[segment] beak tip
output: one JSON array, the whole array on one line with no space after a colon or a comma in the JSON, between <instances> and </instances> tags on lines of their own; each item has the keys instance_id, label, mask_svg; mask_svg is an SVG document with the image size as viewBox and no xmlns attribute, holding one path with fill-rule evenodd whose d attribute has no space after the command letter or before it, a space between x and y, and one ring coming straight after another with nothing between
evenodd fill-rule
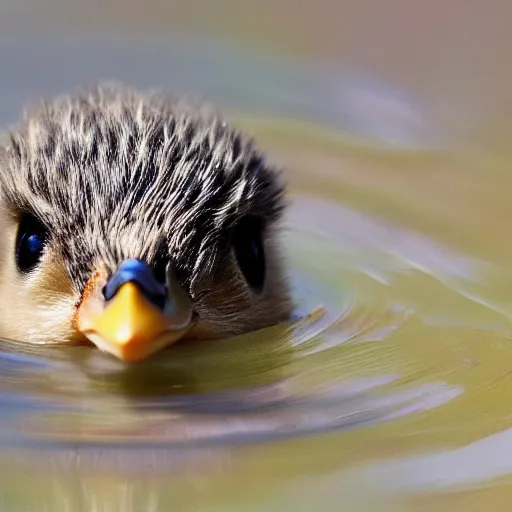
<instances>
[{"instance_id":1,"label":"beak tip","mask_svg":"<svg viewBox=\"0 0 512 512\"><path fill-rule=\"evenodd\" d=\"M156 352L172 344L179 339L190 329L192 321L191 306L188 302L175 311L170 312L161 310L145 296L144 291L135 283L130 281L120 286L115 295L107 303L91 300L84 301L77 310L77 328L95 345L104 352L108 352L120 360L127 363L134 363L148 358Z\"/></svg>"}]
</instances>

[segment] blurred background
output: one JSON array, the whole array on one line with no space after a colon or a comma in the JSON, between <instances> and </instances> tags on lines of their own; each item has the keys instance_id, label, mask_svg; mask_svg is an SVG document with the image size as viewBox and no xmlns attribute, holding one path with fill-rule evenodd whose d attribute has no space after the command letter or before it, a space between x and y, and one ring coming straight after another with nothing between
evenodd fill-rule
<instances>
[{"instance_id":1,"label":"blurred background","mask_svg":"<svg viewBox=\"0 0 512 512\"><path fill-rule=\"evenodd\" d=\"M289 105L315 104L327 110L342 108L344 88L350 86L341 78L353 73L378 89L372 93L382 95L377 106L405 121L419 122L404 104L401 111L396 103L400 101L392 92L411 96L426 107L427 117L452 136L483 138L487 143L507 147L496 132L509 126L511 64L509 60L511 8L506 2L450 1L400 1L373 2L320 0L316 2L262 1L158 1L94 1L83 3L61 0L32 1L2 0L0 7L0 27L2 43L3 82L15 79L13 72L30 81L38 74L42 83L102 78L109 73L114 78L129 78L159 86L181 84L183 71L173 60L187 61L187 42L193 47L187 69L191 74L196 66L203 67L212 84L202 83L206 93L215 84L237 96L244 94L256 102L264 93ZM25 46L28 54L18 53L8 44ZM195 80L193 87L201 92L201 80ZM302 90L308 82L317 82L308 91ZM237 78L245 85L235 92ZM379 87L389 87L389 98ZM273 95L267 90L273 86L277 89ZM83 45L81 57L75 52ZM287 75L289 83L282 82Z\"/></svg>"}]
</instances>

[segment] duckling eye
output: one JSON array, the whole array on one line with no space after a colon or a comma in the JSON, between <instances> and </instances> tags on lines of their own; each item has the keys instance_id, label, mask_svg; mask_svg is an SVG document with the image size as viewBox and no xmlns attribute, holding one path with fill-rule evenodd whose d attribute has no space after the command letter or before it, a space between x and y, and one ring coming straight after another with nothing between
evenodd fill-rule
<instances>
[{"instance_id":1,"label":"duckling eye","mask_svg":"<svg viewBox=\"0 0 512 512\"><path fill-rule=\"evenodd\" d=\"M259 219L248 217L240 222L233 231L231 242L239 267L247 282L255 291L261 292L264 284L265 276L265 257L262 240L262 223Z\"/></svg>"},{"instance_id":2,"label":"duckling eye","mask_svg":"<svg viewBox=\"0 0 512 512\"><path fill-rule=\"evenodd\" d=\"M16 261L19 272L26 273L32 270L39 262L43 253L44 247L48 237L48 232L44 226L36 219L30 215L24 215L20 223L18 230L16 246Z\"/></svg>"}]
</instances>

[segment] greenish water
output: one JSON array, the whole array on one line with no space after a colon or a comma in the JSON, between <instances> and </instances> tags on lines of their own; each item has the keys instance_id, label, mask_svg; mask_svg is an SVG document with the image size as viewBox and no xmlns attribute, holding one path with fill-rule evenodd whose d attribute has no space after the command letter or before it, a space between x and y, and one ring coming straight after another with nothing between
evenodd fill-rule
<instances>
[{"instance_id":1,"label":"greenish water","mask_svg":"<svg viewBox=\"0 0 512 512\"><path fill-rule=\"evenodd\" d=\"M4 342L0 356L0 504L8 511L313 510L458 510L507 503L512 465L508 453L510 444L511 276L508 266L512 248L507 232L511 209L508 192L512 181L505 160L490 160L486 154L448 144L427 116L428 106L374 80L282 63L228 50L208 52L200 45L174 44L162 39L146 43L50 38L43 45L9 37L0 48L0 60L9 71L0 88L3 95L0 111L5 124L15 119L24 101L102 78L114 78L141 86L157 86L200 93L224 107L234 122L256 135L263 147L286 168L291 197L284 238L297 315L295 323L232 339L178 345L155 359L130 369L89 347L36 349Z\"/></svg>"}]
</instances>

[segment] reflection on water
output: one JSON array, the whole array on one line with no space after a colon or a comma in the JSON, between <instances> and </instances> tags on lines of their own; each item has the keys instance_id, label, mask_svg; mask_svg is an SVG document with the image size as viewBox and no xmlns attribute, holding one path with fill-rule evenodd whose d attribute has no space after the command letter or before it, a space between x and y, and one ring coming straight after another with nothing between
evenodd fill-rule
<instances>
[{"instance_id":1,"label":"reflection on water","mask_svg":"<svg viewBox=\"0 0 512 512\"><path fill-rule=\"evenodd\" d=\"M232 114L237 123L255 132L274 157L286 165L293 195L284 236L296 306L294 323L223 341L179 344L153 360L130 368L89 347L43 349L4 342L0 360L0 437L1 499L7 510L192 510L340 510L340 503L352 510L443 507L462 508L467 494L499 478L487 499L490 504L507 495L511 467L506 456L509 439L510 298L505 294L510 278L499 257L512 249L499 246L501 223L492 213L505 199L488 186L476 166L469 169L437 145L424 110L407 96L374 83L285 65L228 52L201 53L197 46L174 47L162 41L144 45L53 40L38 46L11 41L0 46L0 59L11 72L2 83L1 114L6 122L13 120L27 97L57 92L97 78L114 77L143 87L158 85L202 94L238 112ZM467 223L495 221L498 228L476 236ZM460 202L454 190L464 192L466 203ZM170 68L160 65L165 54Z\"/></svg>"}]
</instances>

